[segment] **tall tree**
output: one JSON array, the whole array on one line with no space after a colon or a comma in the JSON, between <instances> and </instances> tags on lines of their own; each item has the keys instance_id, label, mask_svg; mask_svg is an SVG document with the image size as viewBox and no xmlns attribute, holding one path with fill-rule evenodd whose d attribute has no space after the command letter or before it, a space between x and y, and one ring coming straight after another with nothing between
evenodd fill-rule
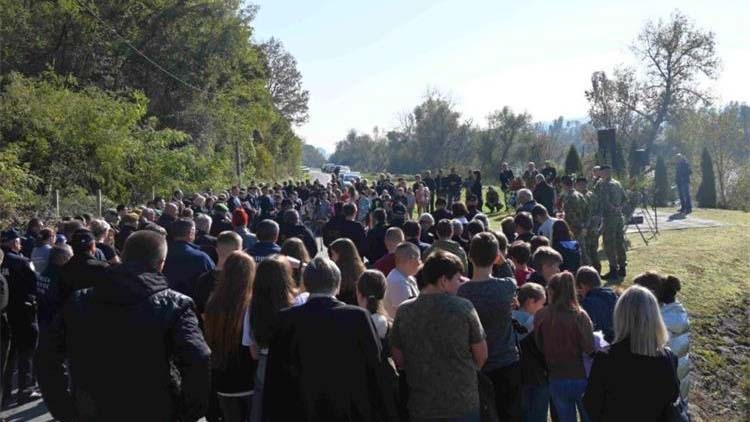
<instances>
[{"instance_id":1,"label":"tall tree","mask_svg":"<svg viewBox=\"0 0 750 422\"><path fill-rule=\"evenodd\" d=\"M326 161L326 159L319 149L309 144L303 144L302 155L302 161L303 165L310 167L318 168L322 166Z\"/></svg>"},{"instance_id":2,"label":"tall tree","mask_svg":"<svg viewBox=\"0 0 750 422\"><path fill-rule=\"evenodd\" d=\"M571 145L568 151L565 161L565 175L582 175L582 170L583 166L579 155L575 146Z\"/></svg>"},{"instance_id":3,"label":"tall tree","mask_svg":"<svg viewBox=\"0 0 750 422\"><path fill-rule=\"evenodd\" d=\"M264 56L267 69L267 85L274 104L281 114L291 122L298 125L307 122L309 117L308 112L309 91L302 88L302 74L297 68L297 61L290 53L285 50L281 41L273 37L259 46Z\"/></svg>"},{"instance_id":4,"label":"tall tree","mask_svg":"<svg viewBox=\"0 0 750 422\"><path fill-rule=\"evenodd\" d=\"M670 198L670 186L668 178L666 165L664 159L658 155L655 169L654 182L654 205L660 207L666 206Z\"/></svg>"},{"instance_id":5,"label":"tall tree","mask_svg":"<svg viewBox=\"0 0 750 422\"><path fill-rule=\"evenodd\" d=\"M697 193L696 198L700 207L705 208L715 208L717 204L716 185L716 179L714 174L712 158L707 148L704 148L701 157L701 168L702 178Z\"/></svg>"},{"instance_id":6,"label":"tall tree","mask_svg":"<svg viewBox=\"0 0 750 422\"><path fill-rule=\"evenodd\" d=\"M643 144L650 152L664 124L671 121L681 109L693 107L700 102L707 106L711 100L709 93L700 84L700 78L715 79L718 73L719 61L715 49L715 36L713 32L700 29L684 15L678 11L672 14L669 21L647 22L631 49L640 63L644 78L638 79L636 70L631 68L620 68L615 70L615 78L610 81L603 72L595 72L592 77L592 89L585 94L591 105L590 114L595 125L604 125L621 129L628 122L640 120L644 123Z\"/></svg>"},{"instance_id":7,"label":"tall tree","mask_svg":"<svg viewBox=\"0 0 750 422\"><path fill-rule=\"evenodd\" d=\"M477 147L477 153L480 164L485 171L491 171L496 168L498 164L507 160L509 153L517 141L521 132L527 129L531 121L531 116L526 113L514 113L510 107L504 106L501 110L497 110L491 113L487 117L487 128L478 132Z\"/></svg>"}]
</instances>

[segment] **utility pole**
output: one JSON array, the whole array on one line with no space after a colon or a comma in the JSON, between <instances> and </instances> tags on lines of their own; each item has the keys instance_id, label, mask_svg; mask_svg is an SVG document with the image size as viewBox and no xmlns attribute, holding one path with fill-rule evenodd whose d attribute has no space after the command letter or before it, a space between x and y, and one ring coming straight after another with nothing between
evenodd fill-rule
<instances>
[{"instance_id":1,"label":"utility pole","mask_svg":"<svg viewBox=\"0 0 750 422\"><path fill-rule=\"evenodd\" d=\"M241 163L240 142L238 138L235 144L235 155L236 173L238 186L242 186L242 167Z\"/></svg>"}]
</instances>

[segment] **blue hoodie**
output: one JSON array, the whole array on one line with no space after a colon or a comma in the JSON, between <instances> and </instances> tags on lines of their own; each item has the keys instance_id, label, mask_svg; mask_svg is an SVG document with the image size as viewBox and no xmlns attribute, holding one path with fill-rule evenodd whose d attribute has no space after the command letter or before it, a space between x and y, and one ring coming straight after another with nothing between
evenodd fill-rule
<instances>
[{"instance_id":1,"label":"blue hoodie","mask_svg":"<svg viewBox=\"0 0 750 422\"><path fill-rule=\"evenodd\" d=\"M276 243L272 242L262 241L258 241L254 246L246 250L247 253L252 256L257 263L258 263L270 256L274 254L280 253L281 249Z\"/></svg>"},{"instance_id":2,"label":"blue hoodie","mask_svg":"<svg viewBox=\"0 0 750 422\"><path fill-rule=\"evenodd\" d=\"M588 314L593 324L594 331L602 331L605 339L611 344L614 340L613 317L614 310L617 299L616 295L610 288L596 287L589 291L585 298L581 302L581 306Z\"/></svg>"}]
</instances>

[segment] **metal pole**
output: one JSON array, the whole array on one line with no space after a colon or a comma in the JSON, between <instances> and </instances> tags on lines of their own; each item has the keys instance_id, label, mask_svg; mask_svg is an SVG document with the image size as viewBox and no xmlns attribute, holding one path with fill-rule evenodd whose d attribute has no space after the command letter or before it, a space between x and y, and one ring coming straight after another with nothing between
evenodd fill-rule
<instances>
[{"instance_id":1,"label":"metal pole","mask_svg":"<svg viewBox=\"0 0 750 422\"><path fill-rule=\"evenodd\" d=\"M235 144L235 149L236 173L238 184L238 186L242 186L242 179L241 174L242 170L241 166L240 143L238 139Z\"/></svg>"},{"instance_id":2,"label":"metal pole","mask_svg":"<svg viewBox=\"0 0 750 422\"><path fill-rule=\"evenodd\" d=\"M155 192L155 188L156 187L152 186L152 200L155 200L156 198Z\"/></svg>"},{"instance_id":3,"label":"metal pole","mask_svg":"<svg viewBox=\"0 0 750 422\"><path fill-rule=\"evenodd\" d=\"M60 206L59 191L57 188L55 191L55 196L56 212L56 216L59 220L60 216Z\"/></svg>"}]
</instances>

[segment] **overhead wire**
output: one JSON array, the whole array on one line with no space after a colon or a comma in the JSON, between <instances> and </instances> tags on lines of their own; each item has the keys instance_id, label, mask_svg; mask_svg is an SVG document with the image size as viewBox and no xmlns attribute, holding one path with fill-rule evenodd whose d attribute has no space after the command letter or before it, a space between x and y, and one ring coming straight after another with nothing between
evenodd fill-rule
<instances>
[{"instance_id":1,"label":"overhead wire","mask_svg":"<svg viewBox=\"0 0 750 422\"><path fill-rule=\"evenodd\" d=\"M202 93L207 93L206 91L184 80L167 69L149 57L132 44L129 40L122 35L105 21L84 2L86 0L76 0L76 2L103 25L107 29L114 34L131 49L145 60L173 79L192 89Z\"/></svg>"}]
</instances>

